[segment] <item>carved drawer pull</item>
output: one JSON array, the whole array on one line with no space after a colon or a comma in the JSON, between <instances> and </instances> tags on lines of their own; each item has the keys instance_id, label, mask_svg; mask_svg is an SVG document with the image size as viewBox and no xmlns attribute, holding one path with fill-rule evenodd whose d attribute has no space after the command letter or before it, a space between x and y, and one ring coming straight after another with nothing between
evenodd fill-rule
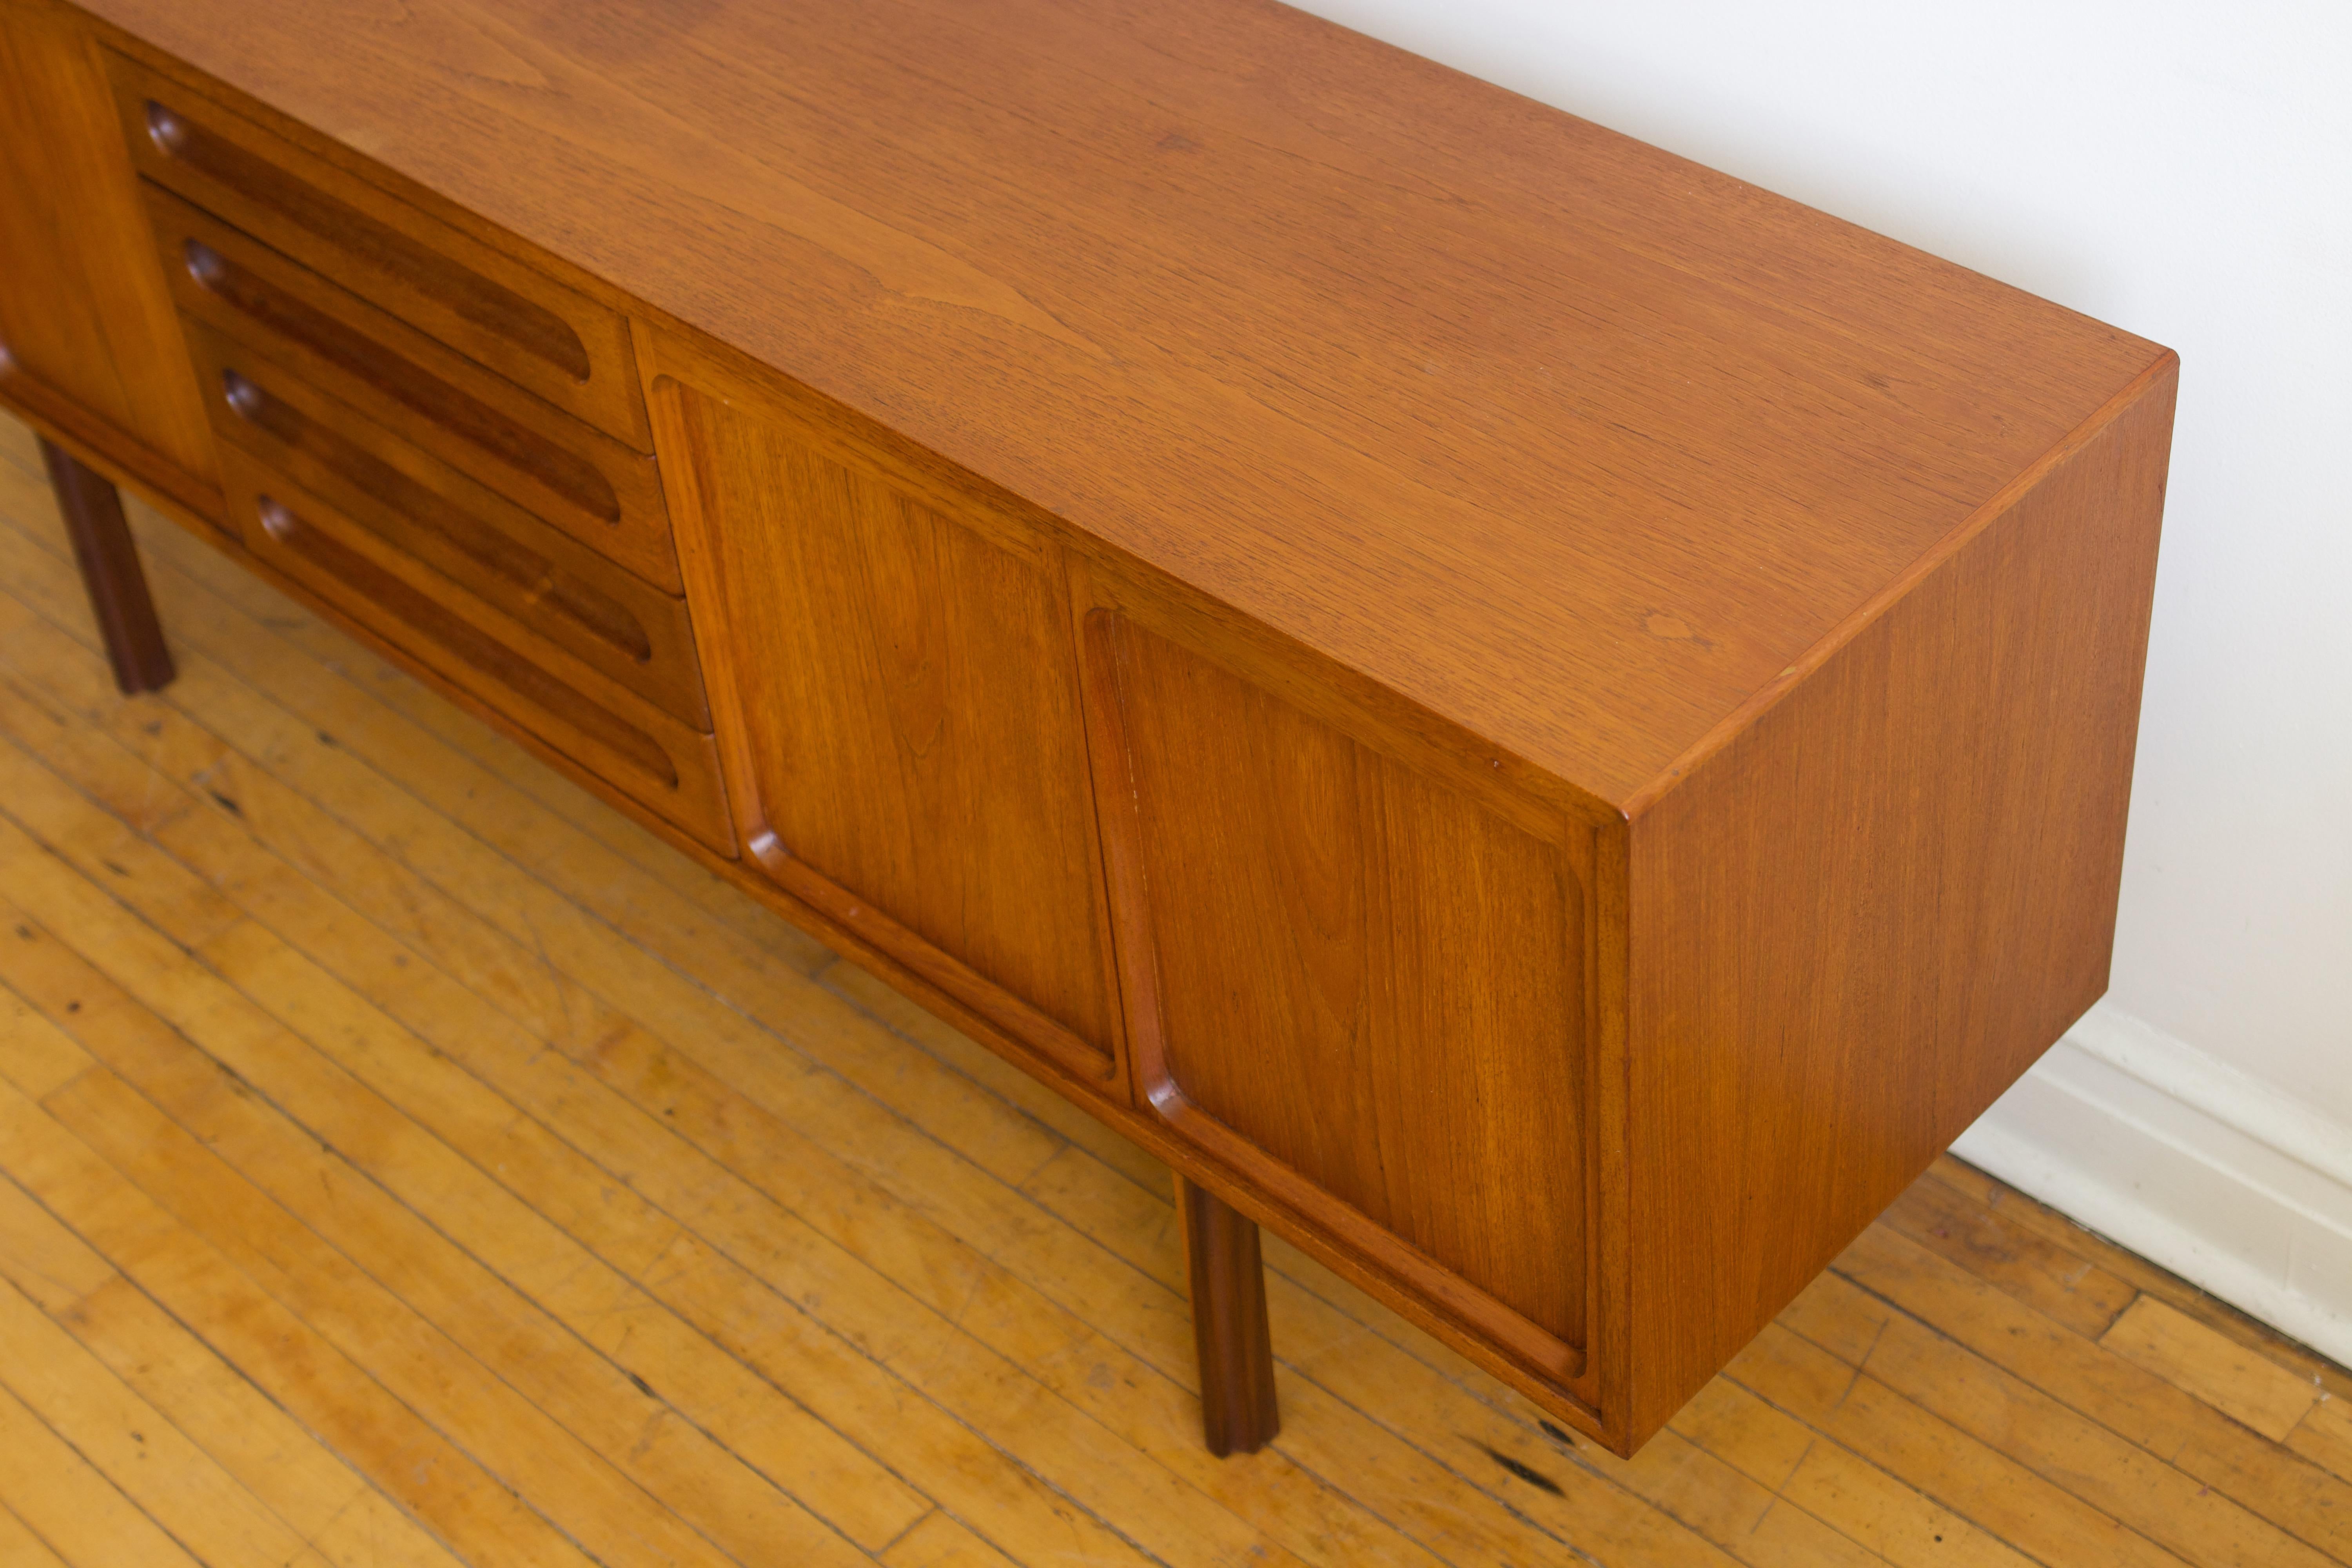
<instances>
[{"instance_id":1,"label":"carved drawer pull","mask_svg":"<svg viewBox=\"0 0 2352 1568\"><path fill-rule=\"evenodd\" d=\"M245 376L230 369L222 373L223 399L236 416L310 457L449 544L520 595L523 605L560 616L640 665L650 661L654 648L642 623L628 609L504 533L467 517L407 475L269 395Z\"/></svg>"},{"instance_id":2,"label":"carved drawer pull","mask_svg":"<svg viewBox=\"0 0 2352 1568\"><path fill-rule=\"evenodd\" d=\"M268 538L298 555L308 566L326 574L404 625L551 715L624 758L670 790L678 787L679 774L667 752L649 736L560 681L405 582L308 522L267 492L255 497L257 519Z\"/></svg>"},{"instance_id":3,"label":"carved drawer pull","mask_svg":"<svg viewBox=\"0 0 2352 1568\"><path fill-rule=\"evenodd\" d=\"M618 524L623 511L612 485L593 465L415 366L390 350L234 263L200 240L187 237L180 246L188 272L201 288L259 327L297 342L537 480L590 514Z\"/></svg>"},{"instance_id":4,"label":"carved drawer pull","mask_svg":"<svg viewBox=\"0 0 2352 1568\"><path fill-rule=\"evenodd\" d=\"M404 279L464 320L510 342L579 383L591 375L591 359L576 332L558 316L310 185L152 99L144 103L150 140L160 150L359 258Z\"/></svg>"}]
</instances>

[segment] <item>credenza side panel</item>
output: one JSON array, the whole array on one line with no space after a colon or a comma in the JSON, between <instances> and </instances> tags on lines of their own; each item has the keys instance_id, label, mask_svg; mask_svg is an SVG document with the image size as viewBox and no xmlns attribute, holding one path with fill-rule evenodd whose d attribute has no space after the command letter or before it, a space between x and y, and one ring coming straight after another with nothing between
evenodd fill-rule
<instances>
[{"instance_id":1,"label":"credenza side panel","mask_svg":"<svg viewBox=\"0 0 2352 1568\"><path fill-rule=\"evenodd\" d=\"M217 477L206 418L163 277L154 258L100 64L86 22L52 0L0 0L0 395L177 500L215 512Z\"/></svg>"},{"instance_id":2,"label":"credenza side panel","mask_svg":"<svg viewBox=\"0 0 2352 1568\"><path fill-rule=\"evenodd\" d=\"M1118 1028L1064 567L1056 544L1003 524L960 515L789 410L747 408L666 375L654 383L655 417L699 641L712 668L712 705L746 854L782 885L1108 1093L1118 1093Z\"/></svg>"},{"instance_id":3,"label":"credenza side panel","mask_svg":"<svg viewBox=\"0 0 2352 1568\"><path fill-rule=\"evenodd\" d=\"M1629 1028L1632 1443L1643 1440L1778 1313L2106 989L2172 416L2174 368L2166 363L2127 404L1631 826Z\"/></svg>"}]
</instances>

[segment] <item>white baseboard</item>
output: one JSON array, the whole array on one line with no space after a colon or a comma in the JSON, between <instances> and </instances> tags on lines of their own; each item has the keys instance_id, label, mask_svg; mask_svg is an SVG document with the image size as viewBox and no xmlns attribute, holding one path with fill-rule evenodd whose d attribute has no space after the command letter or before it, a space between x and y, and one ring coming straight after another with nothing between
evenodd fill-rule
<instances>
[{"instance_id":1,"label":"white baseboard","mask_svg":"<svg viewBox=\"0 0 2352 1568\"><path fill-rule=\"evenodd\" d=\"M2352 1130L2317 1115L2270 1087L2104 1003L2096 1006L1954 1145L1952 1152L2339 1363L2352 1363Z\"/></svg>"}]
</instances>

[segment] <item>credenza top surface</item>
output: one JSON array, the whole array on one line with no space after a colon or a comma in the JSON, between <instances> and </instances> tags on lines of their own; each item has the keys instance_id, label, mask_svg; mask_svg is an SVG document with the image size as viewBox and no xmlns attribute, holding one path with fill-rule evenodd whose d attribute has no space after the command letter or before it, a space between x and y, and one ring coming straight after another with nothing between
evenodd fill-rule
<instances>
[{"instance_id":1,"label":"credenza top surface","mask_svg":"<svg viewBox=\"0 0 2352 1568\"><path fill-rule=\"evenodd\" d=\"M1384 684L1613 805L1640 805L1690 751L2165 355L2153 344L1789 201L1276 4L1223 0L84 0L87 9L686 323L849 405L999 486Z\"/></svg>"}]
</instances>

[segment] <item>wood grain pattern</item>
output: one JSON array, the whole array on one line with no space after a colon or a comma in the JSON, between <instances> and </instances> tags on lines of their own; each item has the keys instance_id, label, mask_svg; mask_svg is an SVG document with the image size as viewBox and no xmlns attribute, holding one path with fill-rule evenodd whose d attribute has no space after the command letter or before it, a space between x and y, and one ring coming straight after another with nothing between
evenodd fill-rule
<instances>
[{"instance_id":1,"label":"wood grain pattern","mask_svg":"<svg viewBox=\"0 0 2352 1568\"><path fill-rule=\"evenodd\" d=\"M1139 889L1118 935L1129 967L1152 973L1133 1021L1138 1090L1186 1132L1188 1112L1204 1119L1496 1298L1552 1340L1543 1370L1564 1382L1580 1373L1589 1284L1585 887L1565 852L1347 735L1294 710L1210 661L1106 611L1087 626L1116 686L1115 794L1133 810L1106 820Z\"/></svg>"},{"instance_id":2,"label":"wood grain pattern","mask_svg":"<svg viewBox=\"0 0 2352 1568\"><path fill-rule=\"evenodd\" d=\"M1104 1082L1117 1070L1117 1029L1063 564L1047 542L940 511L887 471L844 458L839 447L782 405L751 405L665 374L656 388L656 422L687 461L671 478L702 624L721 667L712 677L742 843L795 894L855 925L868 908L887 921L876 938L919 967L934 952L982 984L939 972L983 1011L1012 1002L1004 1016L1066 1067ZM734 389L713 366L679 371Z\"/></svg>"},{"instance_id":3,"label":"wood grain pattern","mask_svg":"<svg viewBox=\"0 0 2352 1568\"><path fill-rule=\"evenodd\" d=\"M2094 1263L2084 1248L2019 1227L1998 1210L1941 1181L1917 1182L1882 1215L1880 1223L1979 1277L2000 1281L2002 1289L2093 1339L2104 1332L2132 1302L2138 1292L2134 1285ZM2021 1205L2018 1213L2032 1213L2031 1205Z\"/></svg>"},{"instance_id":4,"label":"wood grain pattern","mask_svg":"<svg viewBox=\"0 0 2352 1568\"><path fill-rule=\"evenodd\" d=\"M278 440L286 466L429 458L688 596L701 631L710 736L525 624L554 576L382 530L377 496L299 494L225 453L254 557L624 795L676 844L745 860L729 872L1370 1295L1619 1454L1631 1454L1920 1171L2105 985L2176 366L2158 347L1258 0L752 3L423 1L394 10L256 0L198 26L161 0L94 0L177 303L369 425ZM625 363L597 348L624 317L660 466L509 380ZM1688 1498L1713 1460L1673 1443L1644 1499ZM1719 1501L1684 1521L1711 1542L1737 1534ZM573 593L563 626L621 623Z\"/></svg>"},{"instance_id":5,"label":"wood grain pattern","mask_svg":"<svg viewBox=\"0 0 2352 1568\"><path fill-rule=\"evenodd\" d=\"M2340 1397L2331 1397L2309 1410L2287 1440L2288 1448L2348 1483L2352 1483L2352 1405Z\"/></svg>"},{"instance_id":6,"label":"wood grain pattern","mask_svg":"<svg viewBox=\"0 0 2352 1568\"><path fill-rule=\"evenodd\" d=\"M469 478L201 323L189 321L190 339L216 432L257 458L614 679L698 729L709 726L699 667L685 602L637 578Z\"/></svg>"},{"instance_id":7,"label":"wood grain pattern","mask_svg":"<svg viewBox=\"0 0 2352 1568\"><path fill-rule=\"evenodd\" d=\"M1930 1165L1929 1174L1976 1217L1976 1225L2029 1237L2084 1258L2096 1258L2100 1269L2116 1277L2126 1292L2126 1307L2131 1291L2147 1295L2305 1379L2332 1400L2352 1397L2352 1381L2343 1368L2172 1275L2126 1252L2105 1247L2095 1233L1947 1154Z\"/></svg>"},{"instance_id":8,"label":"wood grain pattern","mask_svg":"<svg viewBox=\"0 0 2352 1568\"><path fill-rule=\"evenodd\" d=\"M674 591L679 580L654 461L497 378L404 323L163 190L148 185L145 198L161 261L180 308L246 348L319 387L653 582Z\"/></svg>"},{"instance_id":9,"label":"wood grain pattern","mask_svg":"<svg viewBox=\"0 0 2352 1568\"><path fill-rule=\"evenodd\" d=\"M2168 370L2131 388L2099 429L1932 566L1924 579L1633 824L1631 909L1635 1289L1647 1304L1632 1325L1646 1383L1637 1429L1660 1421L1783 1305L2105 989L2175 384Z\"/></svg>"},{"instance_id":10,"label":"wood grain pattern","mask_svg":"<svg viewBox=\"0 0 2352 1568\"><path fill-rule=\"evenodd\" d=\"M44 440L41 453L95 617L101 630L118 688L126 694L159 690L173 680L175 670L115 487L64 451Z\"/></svg>"},{"instance_id":11,"label":"wood grain pattern","mask_svg":"<svg viewBox=\"0 0 2352 1568\"><path fill-rule=\"evenodd\" d=\"M761 976L729 942L604 923L593 901L613 875L547 844L592 838L537 798L555 779L526 760L447 790L464 717L363 675L373 656L231 567L206 587L207 548L131 505L164 616L192 629L182 679L160 697L119 700L44 498L32 441L0 425L0 1279L87 1354L0 1308L9 1342L54 1346L38 1369L0 1363L0 1384L35 1420L0 1449L0 1559L87 1568L173 1558L175 1533L224 1562L256 1522L224 1471L307 1545L298 1568L581 1567L591 1560L551 1520L651 1532L660 1514L724 1531L715 1492L572 1494L452 1399L450 1438L385 1389L407 1377L390 1311L331 1342L67 1125L97 1102L65 1090L101 1049L208 1129L248 1129L277 1113L316 1140L222 1138L217 1157L242 1177L346 1182L361 1158L463 1239L446 1248L372 1196L363 1251L407 1237L444 1271L477 1253L535 1308L508 1325L513 1355L635 1371L681 1424L695 1389L664 1384L684 1344L647 1355L642 1307L578 1337L558 1317L614 1301L603 1289L566 1289L567 1238L642 1278L710 1350L746 1357L734 1410L756 1413L782 1379L870 1466L803 1499L847 1519L911 1522L856 1554L903 1568L1067 1563L1423 1568L1475 1561L1807 1568L2352 1562L2344 1481L2299 1447L2332 1398L2280 1446L2114 1352L2047 1281L2081 1267L2173 1307L2196 1292L1952 1162L1800 1300L1633 1461L1619 1462L1268 1237L1266 1285L1286 1418L1258 1455L1219 1462L1200 1450L1180 1235L1165 1174L1045 1137L1024 1110L963 1076L937 1021L901 1016L939 1055L772 965L760 1029L709 995L751 996ZM2346 1378L2207 1300L2218 1333L2295 1377ZM246 1063L268 1089L201 1096L204 1060ZM1926 1215L1972 1242L1955 1261L1909 1240ZM760 1427L709 1428L725 1452L751 1462ZM323 1237L292 1270L313 1281L336 1267ZM125 1389L186 1438L131 1423ZM488 832L490 805L536 823L531 834ZM435 1296L388 1268L404 1313ZM95 1490L53 1468L79 1449Z\"/></svg>"},{"instance_id":12,"label":"wood grain pattern","mask_svg":"<svg viewBox=\"0 0 2352 1568\"><path fill-rule=\"evenodd\" d=\"M1259 1451L1278 1434L1280 1426L1258 1228L1202 1189L1176 1178L1176 1215L1182 1236L1201 1384L1204 1437L1209 1452L1218 1458Z\"/></svg>"},{"instance_id":13,"label":"wood grain pattern","mask_svg":"<svg viewBox=\"0 0 2352 1568\"><path fill-rule=\"evenodd\" d=\"M431 0L407 8L257 0L219 15L173 0L95 0L95 13L691 326L882 422L966 468L1609 800L1628 798L2159 356L2155 346L1768 194L1277 5L1151 6L1081 0L900 0L889 5L713 0L684 28L665 0L579 9L517 0Z\"/></svg>"},{"instance_id":14,"label":"wood grain pattern","mask_svg":"<svg viewBox=\"0 0 2352 1568\"><path fill-rule=\"evenodd\" d=\"M9 0L0 11L0 212L8 216L0 225L0 397L49 422L88 426L65 431L84 446L104 446L156 488L204 506L215 482L211 445L163 281L138 252L145 222L111 112L103 103L104 80L87 22L68 5L49 0Z\"/></svg>"},{"instance_id":15,"label":"wood grain pattern","mask_svg":"<svg viewBox=\"0 0 2352 1568\"><path fill-rule=\"evenodd\" d=\"M2145 1298L2136 1301L2102 1336L2101 1344L2179 1387L2276 1443L2286 1439L2318 1400L2321 1390L2306 1380L2278 1367L2158 1300Z\"/></svg>"},{"instance_id":16,"label":"wood grain pattern","mask_svg":"<svg viewBox=\"0 0 2352 1568\"><path fill-rule=\"evenodd\" d=\"M138 171L250 234L262 235L295 259L622 440L649 450L649 437L625 318L378 190L150 69L110 52L106 61L125 143Z\"/></svg>"},{"instance_id":17,"label":"wood grain pattern","mask_svg":"<svg viewBox=\"0 0 2352 1568\"><path fill-rule=\"evenodd\" d=\"M733 843L712 739L662 712L382 541L319 499L233 449L222 455L231 512L244 521L246 544L256 557L306 585L380 635L676 824L723 851Z\"/></svg>"}]
</instances>

